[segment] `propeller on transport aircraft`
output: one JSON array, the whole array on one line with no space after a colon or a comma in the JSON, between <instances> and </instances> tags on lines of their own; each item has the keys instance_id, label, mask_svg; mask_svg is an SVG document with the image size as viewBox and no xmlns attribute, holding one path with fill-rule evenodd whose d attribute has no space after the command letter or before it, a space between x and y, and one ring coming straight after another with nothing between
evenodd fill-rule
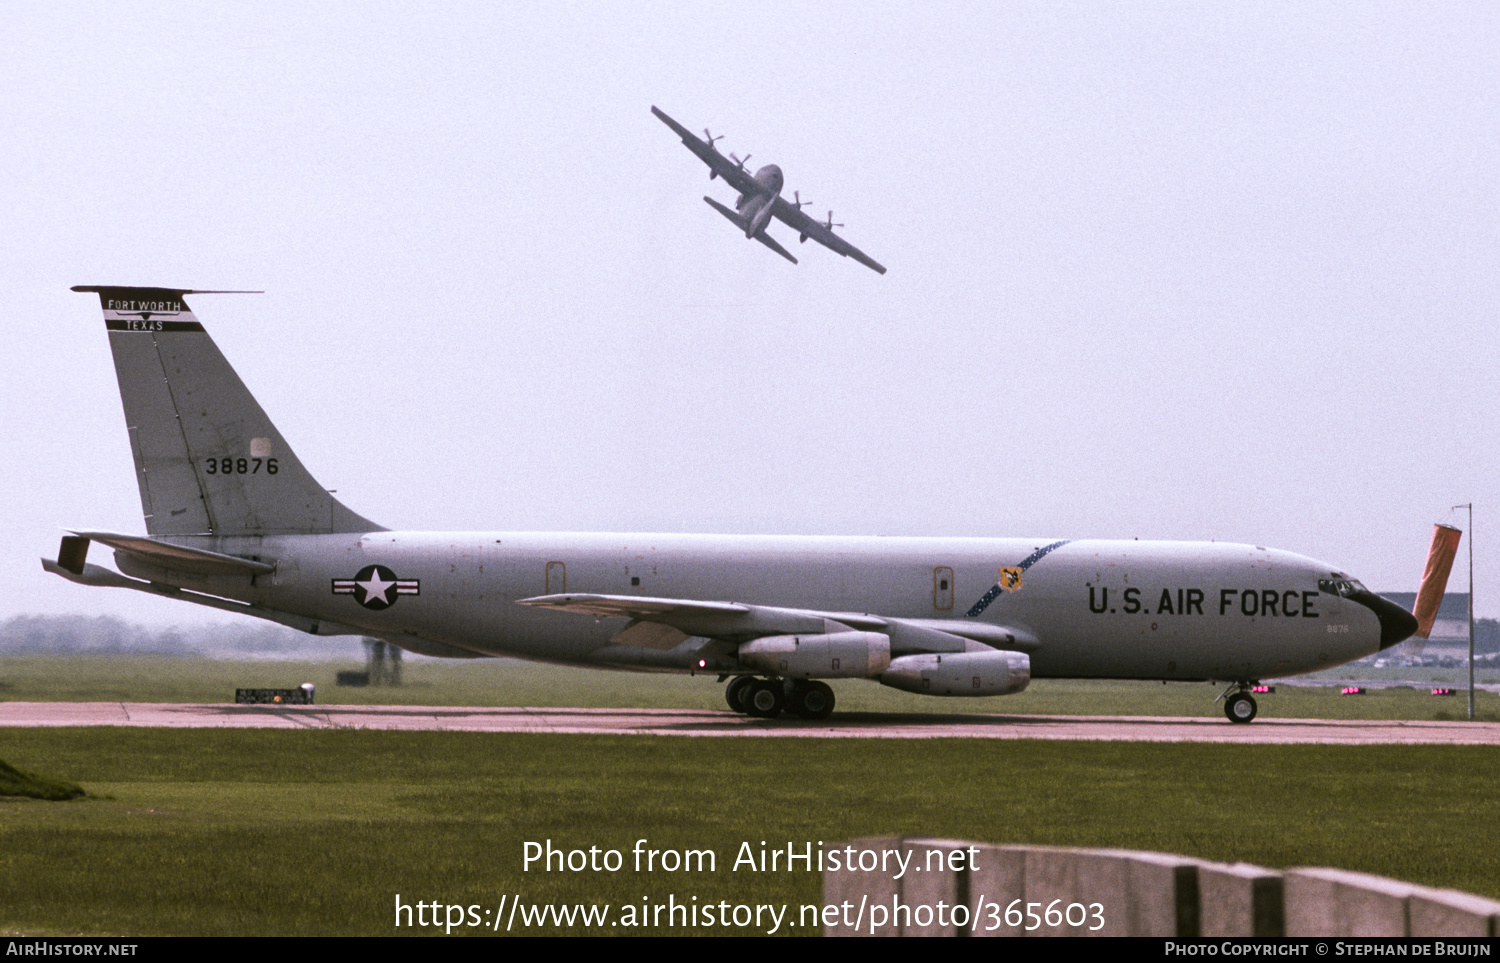
<instances>
[{"instance_id":1,"label":"propeller on transport aircraft","mask_svg":"<svg viewBox=\"0 0 1500 963\"><path fill-rule=\"evenodd\" d=\"M835 224L832 220L832 211L829 210L827 220L824 226L831 231L835 227L844 227L845 225L841 223Z\"/></svg>"},{"instance_id":2,"label":"propeller on transport aircraft","mask_svg":"<svg viewBox=\"0 0 1500 963\"><path fill-rule=\"evenodd\" d=\"M716 138L712 136L708 128L704 128L704 134L707 139L709 148L718 154L717 150L714 145L716 140L723 139L724 134ZM718 172L710 164L709 178L712 180L718 177Z\"/></svg>"},{"instance_id":3,"label":"propeller on transport aircraft","mask_svg":"<svg viewBox=\"0 0 1500 963\"><path fill-rule=\"evenodd\" d=\"M741 170L744 170L746 164L750 159L752 155L747 154L745 158L741 159L731 152L729 156L731 160L735 161Z\"/></svg>"},{"instance_id":4,"label":"propeller on transport aircraft","mask_svg":"<svg viewBox=\"0 0 1500 963\"><path fill-rule=\"evenodd\" d=\"M800 193L794 190L794 203L799 211L803 207L812 203L810 200L805 202L800 200Z\"/></svg>"}]
</instances>

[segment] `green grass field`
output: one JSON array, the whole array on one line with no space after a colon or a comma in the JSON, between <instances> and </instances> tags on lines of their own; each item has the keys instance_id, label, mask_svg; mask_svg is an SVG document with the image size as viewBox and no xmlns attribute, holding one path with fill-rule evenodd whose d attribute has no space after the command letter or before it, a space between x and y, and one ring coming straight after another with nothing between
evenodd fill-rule
<instances>
[{"instance_id":1,"label":"green grass field","mask_svg":"<svg viewBox=\"0 0 1500 963\"><path fill-rule=\"evenodd\" d=\"M95 656L59 657L24 656L0 659L0 701L230 702L236 687L289 687L312 681L321 704L508 705L723 709L723 687L712 677L601 671L503 660L458 661L407 659L404 668L405 684L398 687L341 688L334 685L337 670L363 667L361 662L309 662L204 660L166 657ZM834 683L841 710L868 712L949 712L1197 716L1223 718L1214 700L1221 688L1205 684L1036 680L1021 694L990 699L937 699L900 692L861 679ZM1466 695L1442 698L1429 695L1432 681L1455 682L1457 671L1423 670L1415 688L1378 689L1360 697L1340 697L1336 679L1315 687L1280 685L1277 693L1259 698L1262 717L1413 719L1464 718ZM1481 690L1476 703L1479 719L1500 720L1500 697ZM1490 669L1480 682L1500 681L1500 675Z\"/></svg>"},{"instance_id":2,"label":"green grass field","mask_svg":"<svg viewBox=\"0 0 1500 963\"><path fill-rule=\"evenodd\" d=\"M1494 776L1500 753L1495 747L1347 747L1033 742L1005 740L755 740L407 732L65 728L0 730L0 758L15 768L80 783L91 797L64 803L0 797L0 931L12 934L392 934L396 900L496 908L504 897L534 904L654 905L663 901L799 904L817 902L817 874L735 872L731 865L741 844L780 846L884 834L933 835L1002 843L1129 847L1271 866L1330 865L1500 897L1500 800ZM722 688L713 679L601 672L497 661L462 663L408 660L403 687L340 690L331 684L341 664L102 657L26 658L0 660L0 699L225 702L236 686L317 685L320 703L722 707ZM838 685L841 709L878 712L1119 713L1220 717L1208 685L1042 681L1018 696L976 701L927 699L856 682ZM1419 719L1462 716L1464 697L1436 699L1417 689L1389 689L1350 699L1331 688L1283 687L1260 701L1264 716ZM561 849L620 849L628 863L621 872L522 872L522 844L550 840ZM655 849L712 849L719 861L713 873L635 873L628 854L639 838ZM1480 693L1481 716L1500 713L1495 696ZM579 927L546 926L524 932L586 932ZM722 931L661 927L671 933Z\"/></svg>"},{"instance_id":3,"label":"green grass field","mask_svg":"<svg viewBox=\"0 0 1500 963\"><path fill-rule=\"evenodd\" d=\"M494 907L508 893L530 902L640 904L641 900L802 904L818 900L817 874L731 870L740 843L832 842L875 834L923 834L996 842L1129 847L1273 866L1333 865L1500 897L1500 808L1493 777L1500 751L1486 747L1288 747L943 740L754 740L356 731L74 729L0 729L0 754L15 766L80 782L94 797L70 803L0 799L0 929L25 934L391 934L397 899ZM522 872L523 842L550 840L560 848L629 850L642 837L654 848L713 849L719 860L714 873L564 873Z\"/></svg>"}]
</instances>

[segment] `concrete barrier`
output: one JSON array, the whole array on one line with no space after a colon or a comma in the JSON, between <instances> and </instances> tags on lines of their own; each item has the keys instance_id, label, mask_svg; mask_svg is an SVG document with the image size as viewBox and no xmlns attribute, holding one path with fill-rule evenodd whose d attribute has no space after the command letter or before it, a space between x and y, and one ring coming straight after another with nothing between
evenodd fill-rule
<instances>
[{"instance_id":1,"label":"concrete barrier","mask_svg":"<svg viewBox=\"0 0 1500 963\"><path fill-rule=\"evenodd\" d=\"M1434 889L1372 875L1328 868L1296 868L1285 872L1286 904L1286 936L1346 936L1357 937L1458 936L1495 937L1500 919L1500 902L1452 890Z\"/></svg>"},{"instance_id":2,"label":"concrete barrier","mask_svg":"<svg viewBox=\"0 0 1500 963\"><path fill-rule=\"evenodd\" d=\"M993 845L924 837L875 837L840 845L859 850L904 853L904 860L871 870L824 873L824 905L848 905L838 924L827 927L824 935L1258 937L1297 936L1413 936L1492 937L1500 935L1500 902L1451 890L1439 890L1343 870L1304 868L1282 873L1246 864L1220 864L1176 855L1126 850Z\"/></svg>"},{"instance_id":3,"label":"concrete barrier","mask_svg":"<svg viewBox=\"0 0 1500 963\"><path fill-rule=\"evenodd\" d=\"M1277 937L1285 934L1284 917L1283 878L1279 873L1245 863L1225 864L1202 862L1199 866L1199 891L1202 937Z\"/></svg>"},{"instance_id":4,"label":"concrete barrier","mask_svg":"<svg viewBox=\"0 0 1500 963\"><path fill-rule=\"evenodd\" d=\"M889 906L901 893L901 883L889 872L877 868L868 871L852 870L824 874L824 905L840 905L846 902L861 907L873 904ZM825 927L825 936L902 936L902 927L888 918L878 923L863 915L853 923L847 923L843 917L838 923ZM869 837L854 841L850 846L881 852L904 845L901 837Z\"/></svg>"}]
</instances>

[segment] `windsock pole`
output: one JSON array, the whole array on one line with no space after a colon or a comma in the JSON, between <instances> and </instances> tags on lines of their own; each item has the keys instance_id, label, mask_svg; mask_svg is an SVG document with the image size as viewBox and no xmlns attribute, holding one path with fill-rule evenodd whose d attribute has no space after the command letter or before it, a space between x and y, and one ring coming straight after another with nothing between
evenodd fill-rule
<instances>
[{"instance_id":1,"label":"windsock pole","mask_svg":"<svg viewBox=\"0 0 1500 963\"><path fill-rule=\"evenodd\" d=\"M1464 505L1457 505L1453 508L1465 507L1468 511L1469 558L1468 653L1468 718L1471 722L1475 717L1475 690L1474 667L1475 650L1474 637L1474 587L1472 502Z\"/></svg>"}]
</instances>

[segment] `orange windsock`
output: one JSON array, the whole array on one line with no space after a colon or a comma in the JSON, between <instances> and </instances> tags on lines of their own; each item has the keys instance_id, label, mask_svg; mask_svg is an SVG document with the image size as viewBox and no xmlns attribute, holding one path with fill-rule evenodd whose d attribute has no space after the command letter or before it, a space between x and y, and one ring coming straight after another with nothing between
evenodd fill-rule
<instances>
[{"instance_id":1,"label":"orange windsock","mask_svg":"<svg viewBox=\"0 0 1500 963\"><path fill-rule=\"evenodd\" d=\"M1439 524L1435 526L1429 553L1413 611L1419 623L1415 635L1424 639L1428 638L1446 587L1462 533L1460 529Z\"/></svg>"}]
</instances>

